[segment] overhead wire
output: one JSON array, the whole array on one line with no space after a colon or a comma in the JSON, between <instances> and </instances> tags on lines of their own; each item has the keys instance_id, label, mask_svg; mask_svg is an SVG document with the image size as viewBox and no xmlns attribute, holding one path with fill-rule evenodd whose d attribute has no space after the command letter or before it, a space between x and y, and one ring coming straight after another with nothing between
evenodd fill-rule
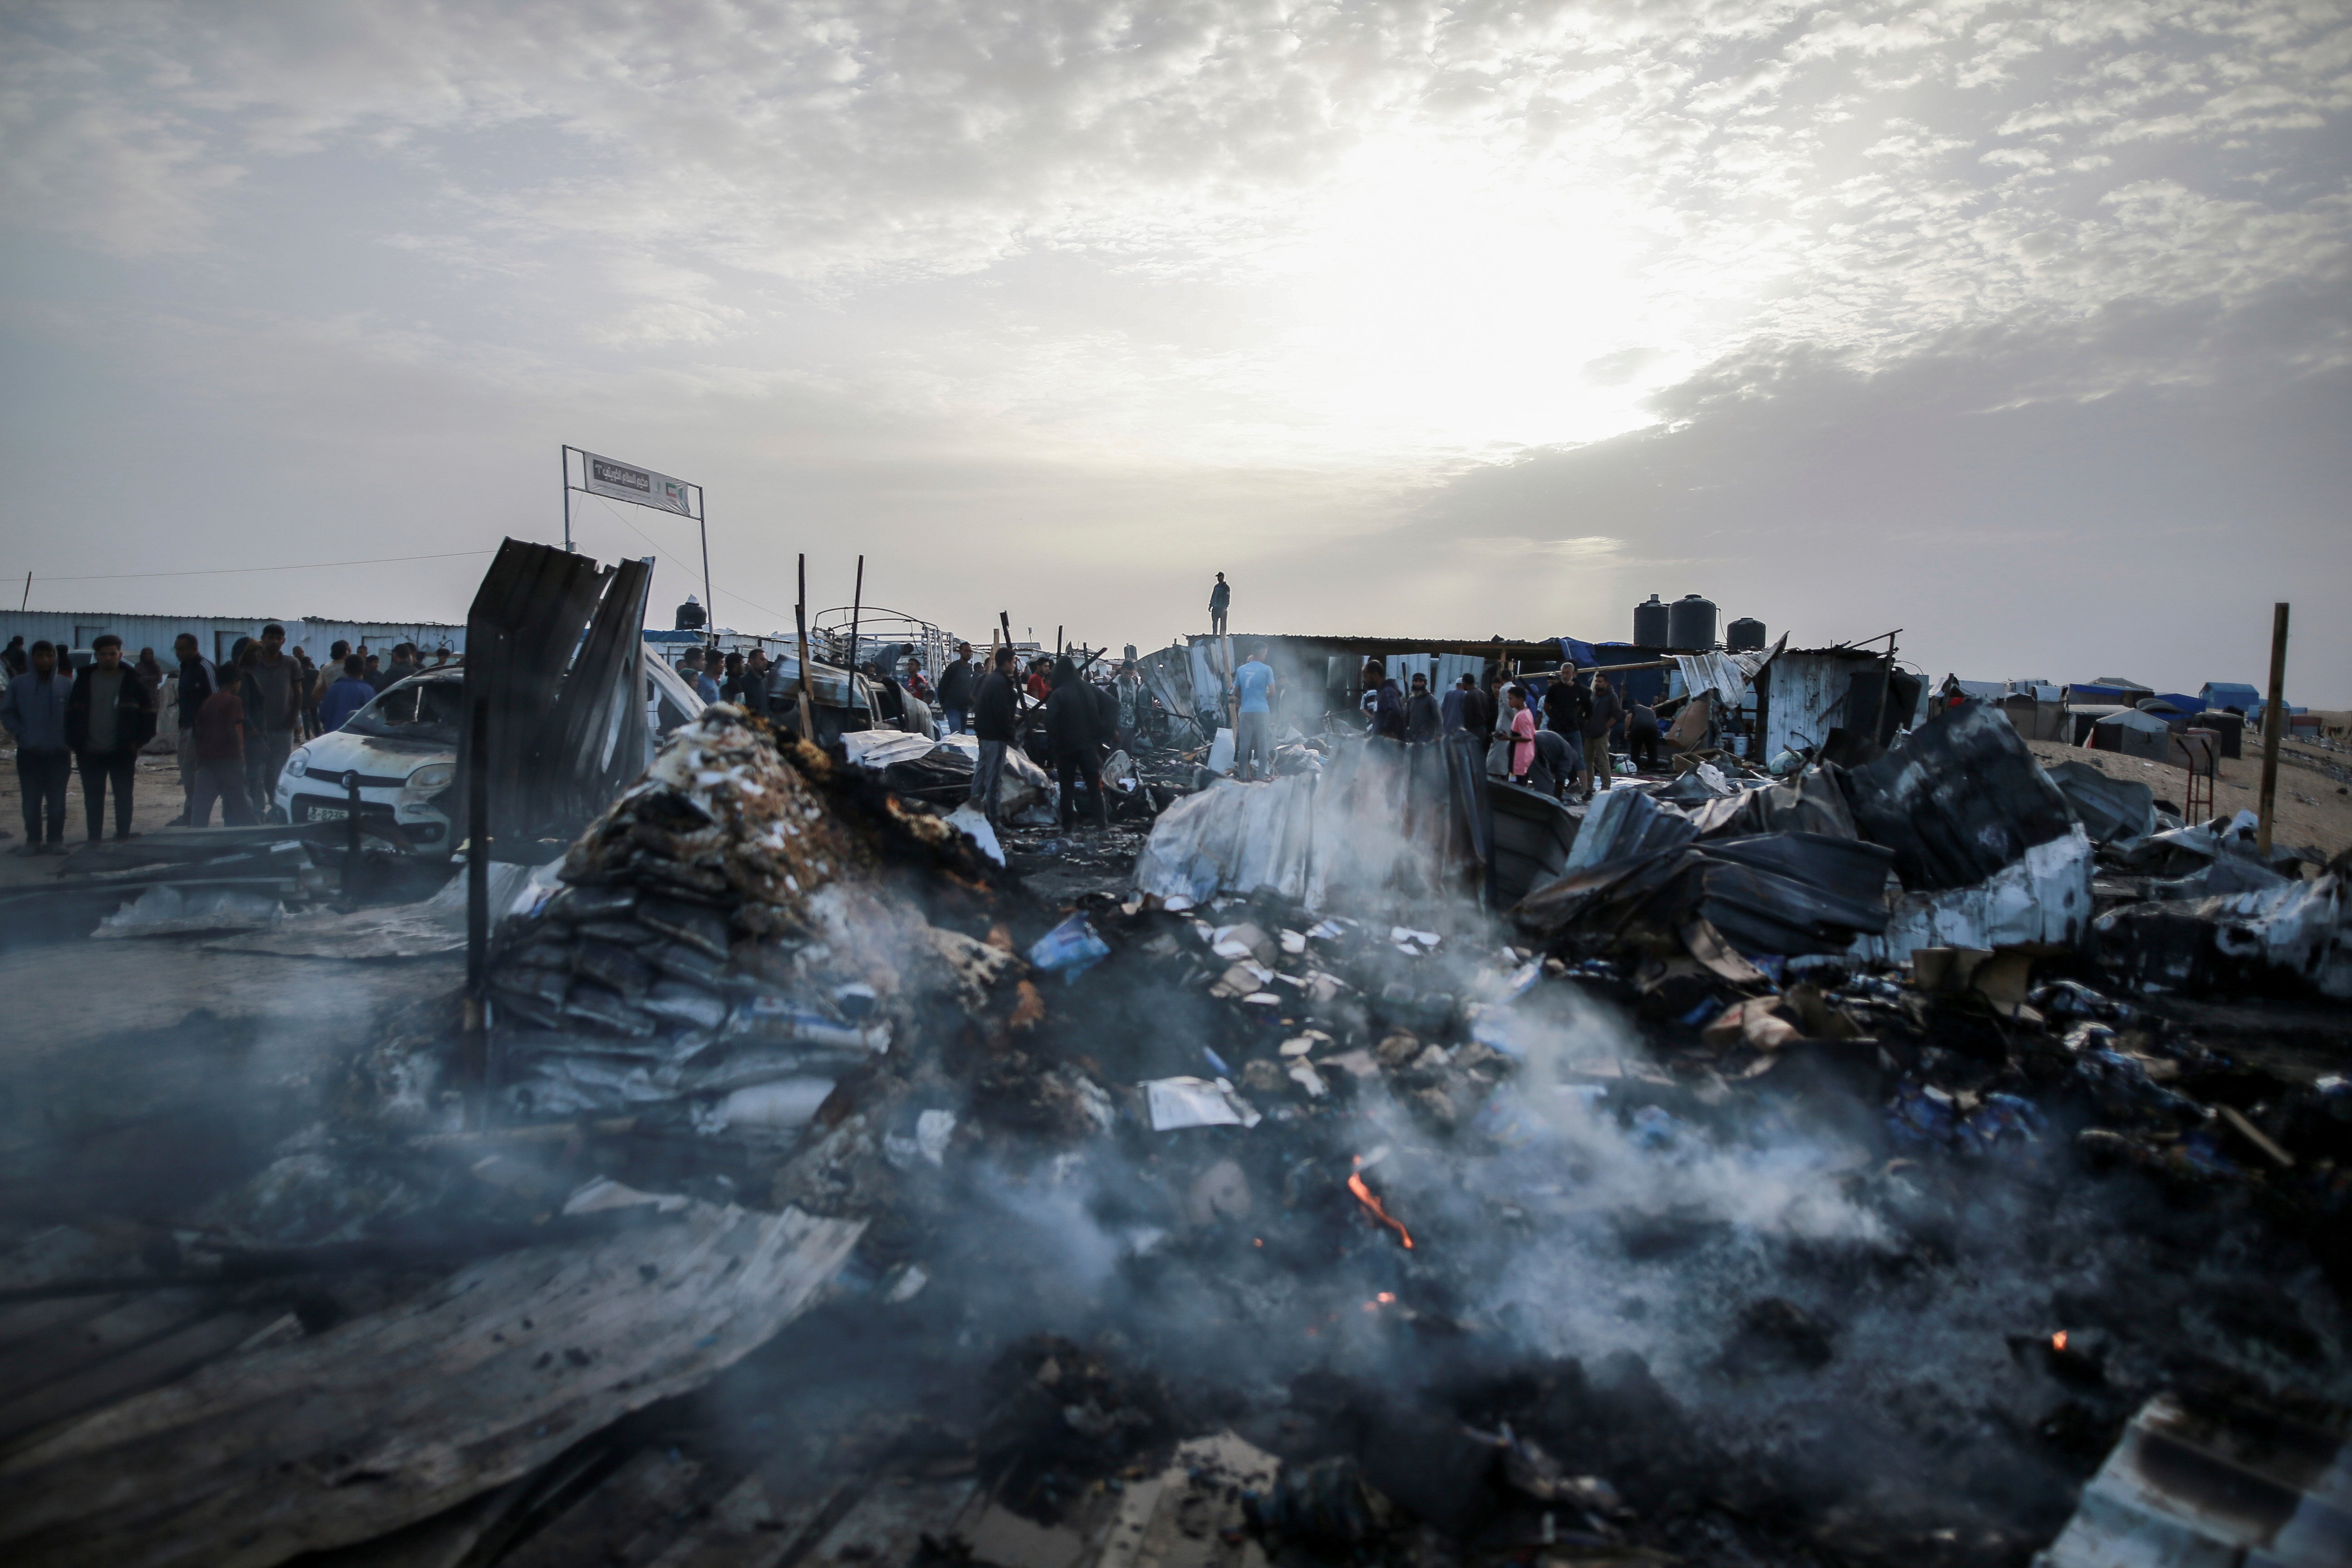
<instances>
[{"instance_id":1,"label":"overhead wire","mask_svg":"<svg viewBox=\"0 0 2352 1568\"><path fill-rule=\"evenodd\" d=\"M47 583L243 574L278 571L323 569L348 566L446 559L495 553L488 550L480 550L329 563L293 563L240 568L194 569L188 570L124 574L34 574L35 581Z\"/></svg>"},{"instance_id":2,"label":"overhead wire","mask_svg":"<svg viewBox=\"0 0 2352 1568\"><path fill-rule=\"evenodd\" d=\"M591 498L611 513L614 519L653 547L657 557L684 573L691 579L694 574L689 564L680 563L666 552L659 542L641 530L605 498L590 492ZM787 616L730 590L717 589L714 585L713 594L725 593L729 597L775 618L780 626L791 618Z\"/></svg>"}]
</instances>

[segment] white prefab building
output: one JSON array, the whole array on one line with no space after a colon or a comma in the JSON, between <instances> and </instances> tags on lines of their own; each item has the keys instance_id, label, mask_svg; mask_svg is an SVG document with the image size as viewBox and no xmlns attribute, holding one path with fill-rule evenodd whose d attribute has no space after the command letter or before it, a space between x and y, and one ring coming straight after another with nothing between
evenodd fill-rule
<instances>
[{"instance_id":1,"label":"white prefab building","mask_svg":"<svg viewBox=\"0 0 2352 1568\"><path fill-rule=\"evenodd\" d=\"M127 658L135 659L142 648L152 648L160 661L171 664L175 639L183 631L195 636L206 658L223 659L239 637L257 637L264 626L274 622L286 627L289 649L300 646L314 661L324 661L332 644L339 639L385 656L397 642L413 642L427 655L443 647L458 655L465 649L465 626L441 623L352 622L326 617L242 617L132 614L83 611L0 613L0 646L21 635L27 646L39 639L74 649L88 649L98 636L110 632L121 638Z\"/></svg>"}]
</instances>

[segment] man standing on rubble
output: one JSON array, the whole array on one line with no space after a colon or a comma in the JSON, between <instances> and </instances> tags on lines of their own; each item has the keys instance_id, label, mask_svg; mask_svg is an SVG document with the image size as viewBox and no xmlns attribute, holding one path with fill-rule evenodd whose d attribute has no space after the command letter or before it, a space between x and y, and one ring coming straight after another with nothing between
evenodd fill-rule
<instances>
[{"instance_id":1,"label":"man standing on rubble","mask_svg":"<svg viewBox=\"0 0 2352 1568\"><path fill-rule=\"evenodd\" d=\"M1574 664L1564 663L1558 678L1549 683L1542 703L1546 731L1559 737L1564 745L1545 749L1546 760L1557 765L1557 777L1563 782L1582 773L1582 726L1591 706L1592 697L1577 682Z\"/></svg>"},{"instance_id":2,"label":"man standing on rubble","mask_svg":"<svg viewBox=\"0 0 2352 1568\"><path fill-rule=\"evenodd\" d=\"M75 681L58 669L58 650L45 639L35 641L26 656L26 669L9 679L5 699L0 699L0 722L15 742L26 842L16 852L26 855L62 853L71 758L66 737L65 717Z\"/></svg>"},{"instance_id":3,"label":"man standing on rubble","mask_svg":"<svg viewBox=\"0 0 2352 1568\"><path fill-rule=\"evenodd\" d=\"M1266 660L1266 648L1262 645L1252 647L1245 661L1235 671L1231 683L1237 700L1238 726L1235 733L1234 758L1236 776L1244 782L1253 781L1261 766L1269 779L1273 776L1270 699L1275 687L1274 673Z\"/></svg>"},{"instance_id":4,"label":"man standing on rubble","mask_svg":"<svg viewBox=\"0 0 2352 1568\"><path fill-rule=\"evenodd\" d=\"M1212 635L1221 637L1226 634L1231 592L1223 573L1216 574L1208 606L1212 616Z\"/></svg>"},{"instance_id":5,"label":"man standing on rubble","mask_svg":"<svg viewBox=\"0 0 2352 1568\"><path fill-rule=\"evenodd\" d=\"M958 656L942 672L938 688L939 701L943 713L947 734L959 734L967 731L978 678L972 657L973 649L969 642L958 644Z\"/></svg>"},{"instance_id":6,"label":"man standing on rubble","mask_svg":"<svg viewBox=\"0 0 2352 1568\"><path fill-rule=\"evenodd\" d=\"M1611 731L1622 714L1622 703L1604 674L1594 674L1589 710L1583 721L1582 764L1578 776L1579 786L1592 794L1611 788L1612 765L1610 742Z\"/></svg>"},{"instance_id":7,"label":"man standing on rubble","mask_svg":"<svg viewBox=\"0 0 2352 1568\"><path fill-rule=\"evenodd\" d=\"M299 666L284 653L285 627L274 623L263 626L257 657L244 670L240 689L247 713L246 748L247 798L265 811L291 751L300 713L301 687ZM383 686L370 679L379 691Z\"/></svg>"},{"instance_id":8,"label":"man standing on rubble","mask_svg":"<svg viewBox=\"0 0 2352 1568\"><path fill-rule=\"evenodd\" d=\"M1090 792L1098 826L1108 826L1097 769L1098 711L1094 692L1077 672L1075 663L1066 655L1056 661L1045 713L1049 752L1054 763L1060 798L1060 825L1066 829L1076 825L1081 789Z\"/></svg>"},{"instance_id":9,"label":"man standing on rubble","mask_svg":"<svg viewBox=\"0 0 2352 1568\"><path fill-rule=\"evenodd\" d=\"M1114 693L1117 703L1117 744L1132 757L1142 750L1150 700L1135 664L1129 661L1121 664L1114 683Z\"/></svg>"},{"instance_id":10,"label":"man standing on rubble","mask_svg":"<svg viewBox=\"0 0 2352 1568\"><path fill-rule=\"evenodd\" d=\"M995 649L992 668L976 683L972 718L979 747L970 800L976 804L992 825L999 825L1001 791L1007 751L1014 740L1015 703L1013 672L1017 658L1009 645Z\"/></svg>"},{"instance_id":11,"label":"man standing on rubble","mask_svg":"<svg viewBox=\"0 0 2352 1568\"><path fill-rule=\"evenodd\" d=\"M136 756L156 728L155 702L134 670L121 660L121 638L109 632L92 640L93 663L77 673L64 715L66 743L78 754L89 842L101 839L108 786L113 786L117 839L131 838Z\"/></svg>"}]
</instances>

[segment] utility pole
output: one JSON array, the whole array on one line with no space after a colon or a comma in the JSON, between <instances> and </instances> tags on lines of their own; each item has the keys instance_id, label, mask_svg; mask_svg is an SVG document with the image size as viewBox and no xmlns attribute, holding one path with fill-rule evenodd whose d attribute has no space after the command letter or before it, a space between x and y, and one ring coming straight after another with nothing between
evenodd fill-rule
<instances>
[{"instance_id":1,"label":"utility pole","mask_svg":"<svg viewBox=\"0 0 2352 1568\"><path fill-rule=\"evenodd\" d=\"M814 746L817 739L814 727L806 607L806 572L804 552L798 557L798 601L796 605L796 619L798 631L800 687L798 709L802 739ZM855 697L855 674L853 670L848 676L850 694Z\"/></svg>"},{"instance_id":2,"label":"utility pole","mask_svg":"<svg viewBox=\"0 0 2352 1568\"><path fill-rule=\"evenodd\" d=\"M2269 680L2263 723L2263 756L2260 788L2256 847L2259 857L2266 863L2272 852L2273 812L2280 747L2284 721L2283 694L2289 625L2289 604L2275 603Z\"/></svg>"},{"instance_id":3,"label":"utility pole","mask_svg":"<svg viewBox=\"0 0 2352 1568\"><path fill-rule=\"evenodd\" d=\"M859 665L858 654L860 613L862 605L862 584L864 558L862 552L857 558L856 579L853 593L853 612L847 656L845 661L854 678Z\"/></svg>"}]
</instances>

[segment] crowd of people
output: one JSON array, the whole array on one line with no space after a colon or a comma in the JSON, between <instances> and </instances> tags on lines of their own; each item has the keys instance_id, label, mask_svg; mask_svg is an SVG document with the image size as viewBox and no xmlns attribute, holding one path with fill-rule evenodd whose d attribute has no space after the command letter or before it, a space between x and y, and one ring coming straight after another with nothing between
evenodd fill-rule
<instances>
[{"instance_id":1,"label":"crowd of people","mask_svg":"<svg viewBox=\"0 0 2352 1568\"><path fill-rule=\"evenodd\" d=\"M1579 672L1572 665L1541 679L1522 679L1497 670L1481 680L1465 673L1440 698L1430 692L1427 675L1414 673L1406 690L1375 657L1367 660L1360 676L1362 710L1370 731L1402 742L1426 742L1455 731L1472 733L1489 752L1489 772L1561 797L1587 798L1610 787L1614 751L1624 750L1638 771L1661 767L1662 721L1653 705L1637 695L1628 701L1602 671Z\"/></svg>"},{"instance_id":2,"label":"crowd of people","mask_svg":"<svg viewBox=\"0 0 2352 1568\"><path fill-rule=\"evenodd\" d=\"M208 826L216 806L226 826L253 825L268 815L277 781L295 746L343 727L368 701L403 679L448 665L453 656L445 646L427 659L414 643L400 641L385 657L338 639L323 666L287 641L286 628L272 622L253 637L238 637L224 662L206 658L194 634L180 634L168 668L149 647L127 660L121 637L108 632L92 639L86 664L48 641L15 637L0 654L7 689L0 700L0 720L16 744L26 838L11 852L25 856L64 853L69 782L81 780L86 838L101 839L110 797L116 839L132 838L137 755L155 737L168 703L173 710L183 808L173 826Z\"/></svg>"}]
</instances>

